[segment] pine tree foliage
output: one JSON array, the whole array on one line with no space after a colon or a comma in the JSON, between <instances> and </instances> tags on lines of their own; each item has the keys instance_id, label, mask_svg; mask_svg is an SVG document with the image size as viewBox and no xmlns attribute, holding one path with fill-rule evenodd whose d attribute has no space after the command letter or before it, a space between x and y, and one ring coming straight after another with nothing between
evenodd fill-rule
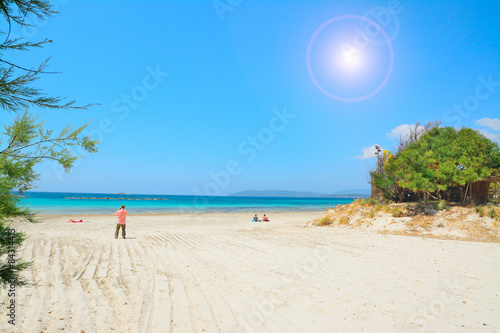
<instances>
[{"instance_id":1,"label":"pine tree foliage","mask_svg":"<svg viewBox=\"0 0 500 333\"><path fill-rule=\"evenodd\" d=\"M48 60L43 61L37 66L30 68L17 64L6 56L40 47L52 42L49 38L36 42L26 41L21 38L10 37L13 26L29 26L25 18L31 15L44 20L55 14L50 1L32 0L0 0L0 12L7 24L0 27L0 112L14 113L15 117L11 124L3 124L0 134L0 286L11 284L22 285L28 282L23 280L18 273L32 264L18 259L13 253L17 253L26 235L9 227L9 222L20 218L34 221L35 216L28 208L20 206L20 196L23 192L33 188L35 182L40 176L34 171L34 167L43 161L56 161L68 172L79 157L73 152L77 150L86 153L96 153L98 141L82 134L87 125L74 127L70 125L56 133L36 116L29 112L29 108L46 109L87 109L91 104L80 106L74 101L65 101L64 97L50 95L34 85L41 76L56 73L46 71Z\"/></svg>"},{"instance_id":2,"label":"pine tree foliage","mask_svg":"<svg viewBox=\"0 0 500 333\"><path fill-rule=\"evenodd\" d=\"M440 199L442 193L450 187L459 187L471 183L485 180L491 175L499 173L500 165L500 152L499 145L475 130L468 128L456 129L452 127L442 127L434 126L404 145L399 147L397 155L386 162L383 171L371 172L372 183L381 190L386 198L394 198L396 186L417 193L425 193L436 199Z\"/></svg>"}]
</instances>

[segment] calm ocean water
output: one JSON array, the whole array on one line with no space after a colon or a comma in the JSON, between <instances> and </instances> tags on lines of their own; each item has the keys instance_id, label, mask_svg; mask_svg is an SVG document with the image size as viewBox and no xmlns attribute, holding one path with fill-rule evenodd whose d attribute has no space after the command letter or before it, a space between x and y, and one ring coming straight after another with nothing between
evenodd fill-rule
<instances>
[{"instance_id":1,"label":"calm ocean water","mask_svg":"<svg viewBox=\"0 0 500 333\"><path fill-rule=\"evenodd\" d=\"M301 211L310 211L325 210L330 207L334 207L340 204L346 204L352 202L354 198L293 198L271 197L238 197L224 196L212 197L165 195L128 195L93 193L70 193L48 192L25 192L21 204L27 206L33 211L42 214L59 214L63 215L86 214L105 214L114 213L123 203L131 214L148 213L196 213L219 212L248 212L255 213ZM95 198L97 199L69 199L77 197ZM165 200L143 200L145 199L167 199ZM128 198L127 200L117 198Z\"/></svg>"}]
</instances>

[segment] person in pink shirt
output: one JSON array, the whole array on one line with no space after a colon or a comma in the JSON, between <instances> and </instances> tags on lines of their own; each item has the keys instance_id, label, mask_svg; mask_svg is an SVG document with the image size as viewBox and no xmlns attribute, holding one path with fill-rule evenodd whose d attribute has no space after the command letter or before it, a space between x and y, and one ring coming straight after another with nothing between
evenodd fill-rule
<instances>
[{"instance_id":1,"label":"person in pink shirt","mask_svg":"<svg viewBox=\"0 0 500 333\"><path fill-rule=\"evenodd\" d=\"M126 233L125 229L126 225L126 220L127 212L124 205L120 206L122 207L114 214L118 217L115 234L115 239L119 238L118 237L119 231L121 227L122 230L122 238L125 239L126 237Z\"/></svg>"}]
</instances>

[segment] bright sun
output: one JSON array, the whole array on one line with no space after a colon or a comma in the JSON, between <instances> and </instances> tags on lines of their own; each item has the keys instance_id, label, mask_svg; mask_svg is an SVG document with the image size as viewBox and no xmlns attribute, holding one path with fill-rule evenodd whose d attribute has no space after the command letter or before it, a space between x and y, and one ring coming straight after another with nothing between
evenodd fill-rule
<instances>
[{"instance_id":1,"label":"bright sun","mask_svg":"<svg viewBox=\"0 0 500 333\"><path fill-rule=\"evenodd\" d=\"M345 43L341 43L339 47L336 51L336 65L344 71L353 72L359 71L364 65L364 60L363 55L361 50L351 45Z\"/></svg>"}]
</instances>

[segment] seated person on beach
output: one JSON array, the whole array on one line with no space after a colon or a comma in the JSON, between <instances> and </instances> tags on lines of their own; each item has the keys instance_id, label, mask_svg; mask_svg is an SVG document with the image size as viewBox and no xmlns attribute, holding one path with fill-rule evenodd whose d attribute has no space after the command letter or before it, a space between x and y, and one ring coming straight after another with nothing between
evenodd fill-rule
<instances>
[{"instance_id":1,"label":"seated person on beach","mask_svg":"<svg viewBox=\"0 0 500 333\"><path fill-rule=\"evenodd\" d=\"M82 220L78 220L78 221L71 219L66 223L81 223L85 221Z\"/></svg>"},{"instance_id":2,"label":"seated person on beach","mask_svg":"<svg viewBox=\"0 0 500 333\"><path fill-rule=\"evenodd\" d=\"M258 222L258 217L256 213L255 216L253 218L253 222Z\"/></svg>"},{"instance_id":3,"label":"seated person on beach","mask_svg":"<svg viewBox=\"0 0 500 333\"><path fill-rule=\"evenodd\" d=\"M270 221L266 215L265 213L262 220L262 221L266 221L269 222Z\"/></svg>"}]
</instances>

